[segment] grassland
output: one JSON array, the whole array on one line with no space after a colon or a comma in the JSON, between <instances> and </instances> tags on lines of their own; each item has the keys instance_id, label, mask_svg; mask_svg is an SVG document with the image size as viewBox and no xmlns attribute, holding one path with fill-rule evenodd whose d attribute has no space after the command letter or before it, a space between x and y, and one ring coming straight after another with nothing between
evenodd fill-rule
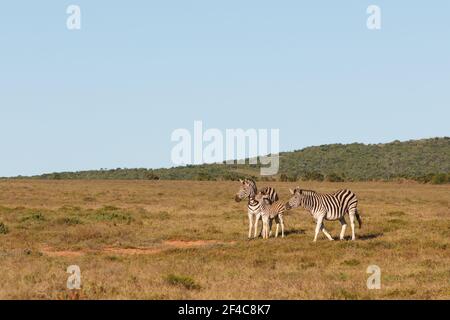
<instances>
[{"instance_id":1,"label":"grassland","mask_svg":"<svg viewBox=\"0 0 450 320\"><path fill-rule=\"evenodd\" d=\"M352 189L358 196L364 225L357 233L357 241L327 242L323 235L317 243L312 243L314 224L308 213L299 209L291 211L286 217L287 235L286 239L255 240L247 241L247 222L245 203L234 203L233 196L239 187L237 182L129 181L2 180L0 186L0 299L70 299L76 297L83 299L389 299L450 299L450 185L437 186L408 183L332 183L319 182L303 183L302 187L327 192L344 187ZM74 264L81 266L82 288L76 296L66 289L67 267ZM375 263L382 271L382 290L368 290L366 268ZM288 187L294 187L294 183L273 182L282 199L288 199ZM340 230L338 222L327 222L327 228L335 238Z\"/></svg>"}]
</instances>

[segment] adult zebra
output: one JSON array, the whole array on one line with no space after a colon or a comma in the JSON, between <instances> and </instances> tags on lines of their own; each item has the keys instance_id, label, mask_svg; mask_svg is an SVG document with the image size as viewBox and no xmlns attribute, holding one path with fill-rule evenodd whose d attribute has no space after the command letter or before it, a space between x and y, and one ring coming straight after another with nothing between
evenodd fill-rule
<instances>
[{"instance_id":1,"label":"adult zebra","mask_svg":"<svg viewBox=\"0 0 450 320\"><path fill-rule=\"evenodd\" d=\"M235 201L239 202L248 197L248 202L247 209L248 207L249 229L248 238L251 239L252 231L254 226L254 238L258 237L257 236L258 223L261 216L261 203L255 199L257 193L257 189L255 181L251 179L240 179L241 186L239 190L235 196ZM266 187L259 191L268 196L269 203L272 203L278 200L278 196L274 188Z\"/></svg>"},{"instance_id":2,"label":"adult zebra","mask_svg":"<svg viewBox=\"0 0 450 320\"><path fill-rule=\"evenodd\" d=\"M298 187L294 190L289 189L292 195L291 199L286 204L287 209L296 208L300 206L309 211L317 223L315 231L314 242L317 241L318 234L321 230L329 240L334 240L324 227L323 220L330 220L332 221L339 220L342 226L340 236L340 240L344 240L345 232L347 225L345 218L345 214L349 214L352 231L352 240L355 240L355 217L358 221L360 229L361 228L362 222L359 214L357 208L358 201L356 195L351 191L346 189L330 194L322 194L309 190L303 190Z\"/></svg>"}]
</instances>

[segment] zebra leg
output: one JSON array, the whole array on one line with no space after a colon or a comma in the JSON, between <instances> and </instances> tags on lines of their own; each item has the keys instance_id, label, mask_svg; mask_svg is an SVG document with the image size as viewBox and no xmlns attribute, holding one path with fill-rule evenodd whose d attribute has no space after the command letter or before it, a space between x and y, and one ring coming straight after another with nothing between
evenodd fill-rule
<instances>
[{"instance_id":1,"label":"zebra leg","mask_svg":"<svg viewBox=\"0 0 450 320\"><path fill-rule=\"evenodd\" d=\"M269 226L268 219L265 217L262 218L263 222L263 228L262 232L263 236L263 239L268 239L269 233L269 229L268 231Z\"/></svg>"},{"instance_id":2,"label":"zebra leg","mask_svg":"<svg viewBox=\"0 0 450 320\"><path fill-rule=\"evenodd\" d=\"M342 226L341 232L340 235L340 240L344 240L345 234L346 229L347 225L345 218L346 217L341 217L339 220Z\"/></svg>"},{"instance_id":3,"label":"zebra leg","mask_svg":"<svg viewBox=\"0 0 450 320\"><path fill-rule=\"evenodd\" d=\"M255 230L254 231L254 238L257 238L258 224L261 217L261 214L259 213L257 214L256 214L254 226ZM261 235L262 229L261 230L259 235Z\"/></svg>"},{"instance_id":4,"label":"zebra leg","mask_svg":"<svg viewBox=\"0 0 450 320\"><path fill-rule=\"evenodd\" d=\"M324 224L322 223L321 229L322 231L325 235L330 241L334 241L334 240L331 236L326 230Z\"/></svg>"},{"instance_id":5,"label":"zebra leg","mask_svg":"<svg viewBox=\"0 0 450 320\"><path fill-rule=\"evenodd\" d=\"M278 218L275 218L276 224L276 229L275 238L278 238L279 230L280 222Z\"/></svg>"},{"instance_id":6,"label":"zebra leg","mask_svg":"<svg viewBox=\"0 0 450 320\"><path fill-rule=\"evenodd\" d=\"M350 223L352 231L352 241L354 241L356 237L355 236L355 213L353 210L349 212Z\"/></svg>"},{"instance_id":7,"label":"zebra leg","mask_svg":"<svg viewBox=\"0 0 450 320\"><path fill-rule=\"evenodd\" d=\"M317 223L316 224L314 240L312 241L316 242L317 240L317 238L322 226L324 216L323 218L323 216L319 216L317 219Z\"/></svg>"},{"instance_id":8,"label":"zebra leg","mask_svg":"<svg viewBox=\"0 0 450 320\"><path fill-rule=\"evenodd\" d=\"M281 223L277 222L277 230L275 232L275 238L278 238L278 234L280 229L280 224Z\"/></svg>"},{"instance_id":9,"label":"zebra leg","mask_svg":"<svg viewBox=\"0 0 450 320\"><path fill-rule=\"evenodd\" d=\"M248 239L250 240L251 238L253 226L253 215L252 213L248 213L249 223L249 228Z\"/></svg>"},{"instance_id":10,"label":"zebra leg","mask_svg":"<svg viewBox=\"0 0 450 320\"><path fill-rule=\"evenodd\" d=\"M281 225L281 229L282 237L283 238L285 237L284 232L284 224L283 215L279 215L279 220Z\"/></svg>"},{"instance_id":11,"label":"zebra leg","mask_svg":"<svg viewBox=\"0 0 450 320\"><path fill-rule=\"evenodd\" d=\"M270 238L272 235L272 219L269 219L268 223L269 229L268 233L269 231L268 237Z\"/></svg>"},{"instance_id":12,"label":"zebra leg","mask_svg":"<svg viewBox=\"0 0 450 320\"><path fill-rule=\"evenodd\" d=\"M266 228L266 224L265 219L266 218L262 217L262 227L261 234L263 239L265 239Z\"/></svg>"}]
</instances>

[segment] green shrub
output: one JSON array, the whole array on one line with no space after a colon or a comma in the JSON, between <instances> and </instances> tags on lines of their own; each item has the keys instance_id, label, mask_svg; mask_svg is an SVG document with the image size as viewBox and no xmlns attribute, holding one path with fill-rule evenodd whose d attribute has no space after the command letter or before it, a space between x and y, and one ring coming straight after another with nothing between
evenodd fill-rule
<instances>
[{"instance_id":1,"label":"green shrub","mask_svg":"<svg viewBox=\"0 0 450 320\"><path fill-rule=\"evenodd\" d=\"M145 179L150 180L158 180L161 178L151 171L147 171L144 175Z\"/></svg>"},{"instance_id":2,"label":"green shrub","mask_svg":"<svg viewBox=\"0 0 450 320\"><path fill-rule=\"evenodd\" d=\"M326 176L326 180L330 182L343 182L344 180L343 178L338 175L334 173L332 173Z\"/></svg>"},{"instance_id":3,"label":"green shrub","mask_svg":"<svg viewBox=\"0 0 450 320\"><path fill-rule=\"evenodd\" d=\"M352 259L348 260L343 261L342 265L343 264L344 265L351 266L355 266L360 265L360 261L356 259Z\"/></svg>"},{"instance_id":4,"label":"green shrub","mask_svg":"<svg viewBox=\"0 0 450 320\"><path fill-rule=\"evenodd\" d=\"M324 177L321 173L317 172L313 171L315 172L306 172L303 177L305 179L303 180L316 181L323 181L324 179Z\"/></svg>"},{"instance_id":5,"label":"green shrub","mask_svg":"<svg viewBox=\"0 0 450 320\"><path fill-rule=\"evenodd\" d=\"M181 286L189 290L198 290L202 287L200 285L196 283L193 279L187 276L181 275L170 274L165 277L165 281L170 284L172 285Z\"/></svg>"},{"instance_id":6,"label":"green shrub","mask_svg":"<svg viewBox=\"0 0 450 320\"><path fill-rule=\"evenodd\" d=\"M76 217L62 217L64 218L60 218L55 221L59 224L66 225L75 225L82 224L82 221Z\"/></svg>"},{"instance_id":7,"label":"green shrub","mask_svg":"<svg viewBox=\"0 0 450 320\"><path fill-rule=\"evenodd\" d=\"M448 177L448 176L449 175L441 173L443 174L437 174L432 177L431 182L433 184L444 184L449 182Z\"/></svg>"},{"instance_id":8,"label":"green shrub","mask_svg":"<svg viewBox=\"0 0 450 320\"><path fill-rule=\"evenodd\" d=\"M45 216L41 213L40 212L36 212L25 216L21 218L21 222L30 221L44 221L46 220Z\"/></svg>"},{"instance_id":9,"label":"green shrub","mask_svg":"<svg viewBox=\"0 0 450 320\"><path fill-rule=\"evenodd\" d=\"M122 210L122 209L112 206L103 206L105 207L95 210L95 214L93 216L94 219L98 221L108 221L121 222L129 224L133 221L133 219L129 213Z\"/></svg>"},{"instance_id":10,"label":"green shrub","mask_svg":"<svg viewBox=\"0 0 450 320\"><path fill-rule=\"evenodd\" d=\"M0 222L0 234L7 234L9 231L8 227L2 222Z\"/></svg>"}]
</instances>

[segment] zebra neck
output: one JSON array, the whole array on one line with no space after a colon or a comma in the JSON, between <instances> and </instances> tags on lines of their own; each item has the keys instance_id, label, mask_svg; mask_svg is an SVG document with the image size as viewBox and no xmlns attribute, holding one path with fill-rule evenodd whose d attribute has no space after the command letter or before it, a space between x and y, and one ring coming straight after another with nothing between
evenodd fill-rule
<instances>
[{"instance_id":1,"label":"zebra neck","mask_svg":"<svg viewBox=\"0 0 450 320\"><path fill-rule=\"evenodd\" d=\"M260 203L256 200L254 199L256 198L251 197L250 199L249 197L249 201L248 204L252 206L255 206L259 204Z\"/></svg>"},{"instance_id":2,"label":"zebra neck","mask_svg":"<svg viewBox=\"0 0 450 320\"><path fill-rule=\"evenodd\" d=\"M312 213L314 211L315 207L313 203L310 202L312 201L306 201L306 199L303 199L300 204L300 206L306 210L310 211Z\"/></svg>"}]
</instances>

